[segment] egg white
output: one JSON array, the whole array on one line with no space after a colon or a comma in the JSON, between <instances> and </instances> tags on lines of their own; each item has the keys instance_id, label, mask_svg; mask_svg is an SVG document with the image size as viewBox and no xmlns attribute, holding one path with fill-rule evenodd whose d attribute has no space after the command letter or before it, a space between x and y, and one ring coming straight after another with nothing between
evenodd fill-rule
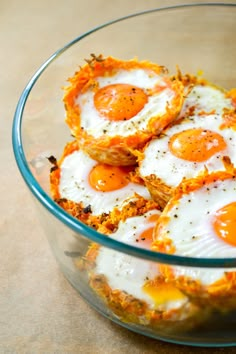
<instances>
[{"instance_id":1,"label":"egg white","mask_svg":"<svg viewBox=\"0 0 236 354\"><path fill-rule=\"evenodd\" d=\"M79 150L65 157L61 166L59 189L61 198L65 198L75 202L82 202L85 206L90 205L94 215L99 215L103 213L109 213L115 207L121 207L128 198L132 197L136 193L146 199L151 199L150 194L144 186L134 183L130 183L122 188L114 191L104 192L93 189L90 185L88 179L89 174L92 169L97 163L81 150Z\"/></svg>"},{"instance_id":2,"label":"egg white","mask_svg":"<svg viewBox=\"0 0 236 354\"><path fill-rule=\"evenodd\" d=\"M186 112L190 107L195 106L195 115L202 111L209 112L214 110L216 115L222 115L223 108L227 107L228 108L232 107L231 99L225 97L224 91L217 88L213 86L207 85L202 85L197 84L193 88L185 100L181 111L180 116L184 116Z\"/></svg>"},{"instance_id":3,"label":"egg white","mask_svg":"<svg viewBox=\"0 0 236 354\"><path fill-rule=\"evenodd\" d=\"M185 195L179 200L178 204L174 205L167 214L169 218L168 224L163 225L162 232L157 236L161 240L163 233L167 232L168 236L172 241L175 248L175 254L183 256L199 258L225 258L236 257L236 247L230 245L217 236L212 225L212 221L217 210L228 204L236 201L236 181L232 179L233 180L218 181ZM200 280L202 284L209 285L213 283L224 276L225 269L220 268L214 269L210 269L186 267L174 267L175 276L185 275L195 280ZM236 269L227 269L227 271L236 271Z\"/></svg>"},{"instance_id":4,"label":"egg white","mask_svg":"<svg viewBox=\"0 0 236 354\"><path fill-rule=\"evenodd\" d=\"M126 292L136 298L145 301L151 308L155 309L155 304L153 300L143 289L144 284L149 280L155 279L160 274L157 263L155 263L141 259L103 247L100 247L96 262L95 274L99 274L105 276L109 285L113 290L116 289ZM141 233L147 229L154 226L154 222L147 221L151 215L161 213L155 209L140 216L129 218L124 222L120 222L118 230L109 237L137 247L146 248L146 244L141 241L136 241ZM166 302L158 306L160 310L166 310L179 308L185 304L188 299L184 297L181 299Z\"/></svg>"},{"instance_id":5,"label":"egg white","mask_svg":"<svg viewBox=\"0 0 236 354\"><path fill-rule=\"evenodd\" d=\"M148 101L143 108L137 115L126 121L110 121L104 117L100 116L94 105L94 93L92 89L89 89L77 97L75 102L79 105L80 109L81 127L89 134L90 134L96 138L103 136L105 131L107 136L111 136L120 135L125 137L133 134L140 130L146 131L148 122L151 117L159 115L163 115L166 111L167 103L171 106L171 102L175 95L174 91L166 87L164 90L156 95L148 96ZM100 77L96 78L100 88L112 84L116 84L120 83L133 85L143 89L144 91L148 89L153 89L155 85L166 86L166 84L161 76L147 70L138 69L126 70L121 69L115 74L111 76Z\"/></svg>"},{"instance_id":6,"label":"egg white","mask_svg":"<svg viewBox=\"0 0 236 354\"><path fill-rule=\"evenodd\" d=\"M179 124L174 125L165 131L164 136L152 140L150 144L146 148L144 152L144 157L140 163L139 173L143 178L152 174L160 178L163 182L171 187L176 187L181 181L183 177L191 178L195 176L207 166L209 171L223 170L224 166L221 158L225 155L229 156L232 162L236 165L236 132L229 128L225 129L218 128L222 123L222 116L223 108L232 108L231 100L226 98L223 92L210 86L206 86L196 85L192 91L186 99L182 110L179 116L185 116L188 108L192 106L196 106L195 114L187 120L184 120ZM201 128L213 131L221 135L224 139L227 145L226 149L217 153L206 161L198 162L187 161L173 155L169 149L168 143L170 138L176 133L193 128ZM214 114L203 116L197 114L203 110L209 113L213 109L217 110Z\"/></svg>"}]
</instances>

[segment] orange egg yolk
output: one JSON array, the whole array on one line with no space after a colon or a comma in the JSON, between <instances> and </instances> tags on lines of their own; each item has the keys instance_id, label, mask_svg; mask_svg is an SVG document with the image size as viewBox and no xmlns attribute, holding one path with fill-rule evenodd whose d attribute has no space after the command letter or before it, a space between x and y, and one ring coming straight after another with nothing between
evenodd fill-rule
<instances>
[{"instance_id":1,"label":"orange egg yolk","mask_svg":"<svg viewBox=\"0 0 236 354\"><path fill-rule=\"evenodd\" d=\"M145 92L140 88L132 85L126 84L112 84L101 88L95 93L94 98L94 104L99 114L109 120L114 121L129 120L142 110L144 106L147 102L148 98Z\"/></svg>"},{"instance_id":2,"label":"orange egg yolk","mask_svg":"<svg viewBox=\"0 0 236 354\"><path fill-rule=\"evenodd\" d=\"M98 191L106 192L115 190L120 189L126 186L129 182L128 173L128 169L121 167L116 166L112 166L105 164L98 164L90 171L89 178L89 182L92 188Z\"/></svg>"},{"instance_id":3,"label":"orange egg yolk","mask_svg":"<svg viewBox=\"0 0 236 354\"><path fill-rule=\"evenodd\" d=\"M153 229L155 228L151 227L145 230L141 233L136 241L141 243L148 247L149 249L150 247L153 239L152 237L153 233Z\"/></svg>"},{"instance_id":4,"label":"orange egg yolk","mask_svg":"<svg viewBox=\"0 0 236 354\"><path fill-rule=\"evenodd\" d=\"M153 214L148 217L148 222L152 223L153 222L154 223L158 220L160 215L158 214Z\"/></svg>"},{"instance_id":5,"label":"orange egg yolk","mask_svg":"<svg viewBox=\"0 0 236 354\"><path fill-rule=\"evenodd\" d=\"M144 292L147 294L152 298L154 302L156 307L157 307L169 301L177 301L181 300L185 298L184 294L181 291L171 284L167 283L163 283L157 284L154 282L150 282L152 281L146 283L143 287Z\"/></svg>"},{"instance_id":6,"label":"orange egg yolk","mask_svg":"<svg viewBox=\"0 0 236 354\"><path fill-rule=\"evenodd\" d=\"M227 145L221 135L215 132L208 130L206 130L199 128L182 131L173 135L169 141L169 148L173 155L184 160L196 162L202 162L208 160L212 156L217 153L225 149Z\"/></svg>"},{"instance_id":7,"label":"orange egg yolk","mask_svg":"<svg viewBox=\"0 0 236 354\"><path fill-rule=\"evenodd\" d=\"M143 243L149 248L150 248L153 240L153 232L154 226L152 226L146 229L141 233L136 241L139 242ZM158 220L159 216L158 214L153 214L149 216L148 221L148 222L153 223L154 223Z\"/></svg>"},{"instance_id":8,"label":"orange egg yolk","mask_svg":"<svg viewBox=\"0 0 236 354\"><path fill-rule=\"evenodd\" d=\"M217 235L227 243L233 246L236 246L236 202L229 203L231 204L226 205L217 211L214 218L213 222L213 226L215 231Z\"/></svg>"}]
</instances>

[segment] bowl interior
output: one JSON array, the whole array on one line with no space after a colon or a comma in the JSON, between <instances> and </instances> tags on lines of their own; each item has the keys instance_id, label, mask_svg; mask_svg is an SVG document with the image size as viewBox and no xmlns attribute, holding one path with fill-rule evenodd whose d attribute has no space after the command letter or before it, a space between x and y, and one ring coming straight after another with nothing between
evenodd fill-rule
<instances>
[{"instance_id":1,"label":"bowl interior","mask_svg":"<svg viewBox=\"0 0 236 354\"><path fill-rule=\"evenodd\" d=\"M61 155L63 147L71 138L69 130L64 121L65 117L65 112L62 101L63 93L62 87L68 84L66 79L71 76L91 53L109 55L123 59L128 59L136 57L141 60L149 60L167 66L171 73L176 73L176 64L184 72L196 73L202 71L207 79L218 85L228 88L235 86L236 68L235 64L236 50L236 43L231 35L236 32L236 23L235 19L236 5L224 5L202 4L197 6L187 5L162 9L156 9L132 16L103 25L77 38L49 58L30 81L22 95L17 108L13 130L13 142L16 159L21 172L31 190L41 202L45 206L57 217L75 230L102 243L107 242L99 235L61 211L51 199L49 188L49 164L46 157L53 155L57 157ZM118 242L111 240L106 243L109 247L115 247L125 252L134 252L137 256L152 259L158 259L181 264L196 265L195 260L183 259L185 257L175 257L154 254L150 251L134 250L121 246ZM198 266L236 266L236 260L201 260L197 259Z\"/></svg>"}]
</instances>

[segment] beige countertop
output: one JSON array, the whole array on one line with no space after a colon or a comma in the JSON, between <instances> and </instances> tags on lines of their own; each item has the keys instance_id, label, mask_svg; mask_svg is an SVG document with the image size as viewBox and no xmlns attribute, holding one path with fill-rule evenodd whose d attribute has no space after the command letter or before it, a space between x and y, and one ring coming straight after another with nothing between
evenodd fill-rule
<instances>
[{"instance_id":1,"label":"beige countertop","mask_svg":"<svg viewBox=\"0 0 236 354\"><path fill-rule=\"evenodd\" d=\"M1 46L0 65L1 77L0 84L1 100L0 111L1 127L0 152L2 169L0 188L1 201L0 238L0 252L1 256L0 277L1 281L0 292L0 353L134 353L235 353L235 348L221 349L194 348L165 343L141 336L118 326L98 314L85 303L62 275L52 255L47 240L39 223L33 200L18 171L14 159L11 144L11 126L16 103L24 87L37 68L56 50L75 37L95 26L107 21L126 14L160 6L176 4L182 1L138 0L134 1L120 0L113 1L99 0L84 1L80 0L0 0L0 30Z\"/></svg>"}]
</instances>

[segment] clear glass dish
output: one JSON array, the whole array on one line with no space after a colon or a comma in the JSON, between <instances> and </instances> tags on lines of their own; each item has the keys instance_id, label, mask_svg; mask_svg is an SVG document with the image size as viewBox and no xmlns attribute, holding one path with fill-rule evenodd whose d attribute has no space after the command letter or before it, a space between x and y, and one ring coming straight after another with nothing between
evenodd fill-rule
<instances>
[{"instance_id":1,"label":"clear glass dish","mask_svg":"<svg viewBox=\"0 0 236 354\"><path fill-rule=\"evenodd\" d=\"M172 319L162 318L157 321L148 321L141 316L134 314L112 300L98 295L90 285L86 268L81 266L81 261L92 243L111 250L115 254L127 255L141 267L152 262L159 266L165 264L177 265L185 269L190 268L195 269L204 268L206 272L212 270L236 268L236 258L210 259L180 257L150 251L125 244L96 232L69 215L54 202L50 195L49 175L50 165L46 157L52 155L60 157L64 145L71 139L69 130L65 123L62 86L67 85L66 81L91 53L109 55L126 60L137 56L141 60L147 59L165 65L174 73L178 64L187 72L194 73L203 69L204 76L217 85L229 88L236 86L236 42L233 37L236 32L236 4L194 4L155 9L136 14L104 24L76 38L52 55L37 71L23 91L16 109L13 126L13 145L15 157L20 171L39 208L38 212L53 252L62 271L69 281L84 299L99 312L113 321L129 329L151 337L171 342L199 346L231 346L236 344L235 332L236 328L236 306L229 311L216 311L209 305L200 304L197 313Z\"/></svg>"}]
</instances>

